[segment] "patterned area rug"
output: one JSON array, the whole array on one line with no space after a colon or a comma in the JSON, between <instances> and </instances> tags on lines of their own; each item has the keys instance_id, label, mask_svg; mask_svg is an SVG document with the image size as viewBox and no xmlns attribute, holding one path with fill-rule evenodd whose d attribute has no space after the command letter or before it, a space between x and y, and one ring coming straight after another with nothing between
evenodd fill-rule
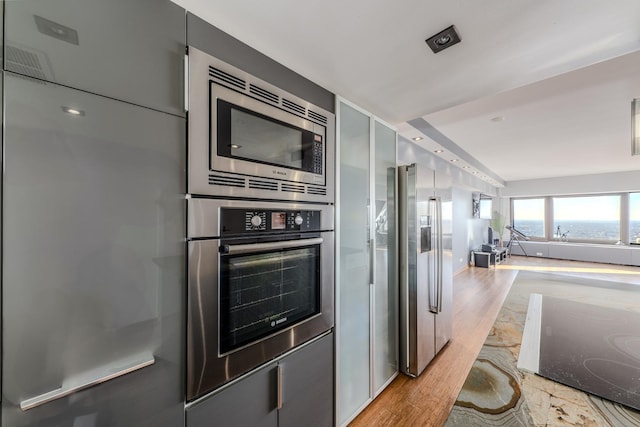
<instances>
[{"instance_id":1,"label":"patterned area rug","mask_svg":"<svg viewBox=\"0 0 640 427\"><path fill-rule=\"evenodd\" d=\"M586 426L601 427L606 426L635 427L640 426L640 412L631 409L535 375L520 371L516 368L530 294L534 293L631 311L640 311L640 286L554 274L520 271L517 276L490 332L470 372L446 423L446 427L499 426Z\"/></svg>"}]
</instances>

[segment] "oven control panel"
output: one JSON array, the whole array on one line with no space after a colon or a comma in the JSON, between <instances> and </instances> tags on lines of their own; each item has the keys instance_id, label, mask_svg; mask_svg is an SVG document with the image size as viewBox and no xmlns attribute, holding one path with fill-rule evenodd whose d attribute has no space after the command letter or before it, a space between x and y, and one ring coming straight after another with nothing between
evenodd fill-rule
<instances>
[{"instance_id":1,"label":"oven control panel","mask_svg":"<svg viewBox=\"0 0 640 427\"><path fill-rule=\"evenodd\" d=\"M221 208L221 235L228 235L262 233L281 233L296 232L321 231L321 212L317 210L248 209L228 208Z\"/></svg>"}]
</instances>

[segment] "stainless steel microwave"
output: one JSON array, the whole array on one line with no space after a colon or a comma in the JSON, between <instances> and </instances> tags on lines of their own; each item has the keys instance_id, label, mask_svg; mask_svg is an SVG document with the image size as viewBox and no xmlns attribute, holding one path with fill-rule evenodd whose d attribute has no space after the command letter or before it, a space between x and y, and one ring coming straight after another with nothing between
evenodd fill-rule
<instances>
[{"instance_id":1,"label":"stainless steel microwave","mask_svg":"<svg viewBox=\"0 0 640 427\"><path fill-rule=\"evenodd\" d=\"M328 203L334 203L335 139L335 115L294 95L190 46L188 62L189 156L188 193L195 195L203 195Z\"/></svg>"}]
</instances>

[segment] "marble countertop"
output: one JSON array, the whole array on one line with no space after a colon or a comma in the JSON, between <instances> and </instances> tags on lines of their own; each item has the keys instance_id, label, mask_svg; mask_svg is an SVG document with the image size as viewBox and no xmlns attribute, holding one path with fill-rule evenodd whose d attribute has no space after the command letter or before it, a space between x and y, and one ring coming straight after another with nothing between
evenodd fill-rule
<instances>
[{"instance_id":1,"label":"marble countertop","mask_svg":"<svg viewBox=\"0 0 640 427\"><path fill-rule=\"evenodd\" d=\"M521 271L516 278L501 310L471 370L446 423L447 427L498 426L594 426L640 426L640 412L518 369L517 363L530 294L534 293L631 311L640 311L640 286L553 274Z\"/></svg>"}]
</instances>

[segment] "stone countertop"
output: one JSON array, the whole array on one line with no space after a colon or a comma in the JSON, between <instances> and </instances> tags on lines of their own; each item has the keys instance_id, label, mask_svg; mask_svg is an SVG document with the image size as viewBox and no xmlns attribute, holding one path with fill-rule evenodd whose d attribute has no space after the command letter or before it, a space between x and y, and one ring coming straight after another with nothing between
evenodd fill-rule
<instances>
[{"instance_id":1,"label":"stone countertop","mask_svg":"<svg viewBox=\"0 0 640 427\"><path fill-rule=\"evenodd\" d=\"M549 380L517 369L517 363L530 294L534 293L631 311L640 311L640 286L545 273L537 273L520 271L516 278L499 314L471 370L446 423L446 427L499 426L598 426L640 426L640 412Z\"/></svg>"}]
</instances>

